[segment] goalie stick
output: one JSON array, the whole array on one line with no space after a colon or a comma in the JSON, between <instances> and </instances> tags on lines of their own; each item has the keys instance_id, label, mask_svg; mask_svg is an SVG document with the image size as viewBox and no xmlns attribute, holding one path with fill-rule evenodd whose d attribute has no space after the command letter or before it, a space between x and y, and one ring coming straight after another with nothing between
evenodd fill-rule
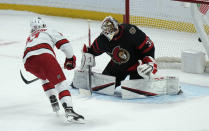
<instances>
[{"instance_id":1,"label":"goalie stick","mask_svg":"<svg viewBox=\"0 0 209 131\"><path fill-rule=\"evenodd\" d=\"M89 65L88 70L89 68L88 73L88 87L90 91L91 96L92 95L92 91L91 84L92 86L91 82L92 78L91 80L91 73L92 75L91 71L91 67ZM88 36L89 48L91 45L91 35L90 24L90 20L88 20Z\"/></svg>"},{"instance_id":2,"label":"goalie stick","mask_svg":"<svg viewBox=\"0 0 209 131\"><path fill-rule=\"evenodd\" d=\"M38 78L37 78L30 80L26 80L23 75L20 69L20 74L22 79L25 84L29 84L34 82L38 80L40 79Z\"/></svg>"}]
</instances>

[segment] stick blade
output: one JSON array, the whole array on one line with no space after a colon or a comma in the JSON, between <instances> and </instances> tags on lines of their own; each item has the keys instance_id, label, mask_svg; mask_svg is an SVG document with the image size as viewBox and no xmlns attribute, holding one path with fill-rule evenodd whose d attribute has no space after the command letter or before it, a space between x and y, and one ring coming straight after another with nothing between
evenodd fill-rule
<instances>
[{"instance_id":1,"label":"stick blade","mask_svg":"<svg viewBox=\"0 0 209 131\"><path fill-rule=\"evenodd\" d=\"M25 79L20 69L20 74L22 79L25 84L29 84L33 82L38 80L40 78L36 78L34 79L29 81Z\"/></svg>"}]
</instances>

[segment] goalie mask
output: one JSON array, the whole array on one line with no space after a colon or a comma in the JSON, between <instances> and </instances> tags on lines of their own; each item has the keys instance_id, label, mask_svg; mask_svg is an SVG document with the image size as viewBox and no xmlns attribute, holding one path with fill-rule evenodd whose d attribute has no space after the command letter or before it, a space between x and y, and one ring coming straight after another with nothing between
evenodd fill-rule
<instances>
[{"instance_id":1,"label":"goalie mask","mask_svg":"<svg viewBox=\"0 0 209 131\"><path fill-rule=\"evenodd\" d=\"M111 41L115 34L115 33L118 29L118 23L113 17L109 16L107 17L103 20L101 28L102 30L102 34L103 34L107 37L109 41Z\"/></svg>"},{"instance_id":2,"label":"goalie mask","mask_svg":"<svg viewBox=\"0 0 209 131\"><path fill-rule=\"evenodd\" d=\"M37 30L42 28L46 28L46 25L44 21L39 17L38 17L36 18L35 18L30 22L31 32L33 32Z\"/></svg>"}]
</instances>

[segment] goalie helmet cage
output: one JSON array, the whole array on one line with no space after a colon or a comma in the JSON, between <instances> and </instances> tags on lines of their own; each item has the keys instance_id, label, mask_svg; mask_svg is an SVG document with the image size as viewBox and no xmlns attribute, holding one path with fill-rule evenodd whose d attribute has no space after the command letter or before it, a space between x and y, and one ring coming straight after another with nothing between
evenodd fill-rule
<instances>
[{"instance_id":1,"label":"goalie helmet cage","mask_svg":"<svg viewBox=\"0 0 209 131\"><path fill-rule=\"evenodd\" d=\"M155 30L154 32L156 33L160 30L167 34L173 35L181 37L182 39L191 37L192 38L196 38L195 42L188 41L170 40L165 40L162 36L158 35L155 37L158 39L150 38L154 41L156 49L155 56L160 68L172 68L181 69L181 53L183 50L187 50L191 49L203 52L206 54L209 54L209 40L207 35L209 32L209 28L208 26L209 22L205 16L208 16L200 13L200 8L197 8L197 4L199 5L203 4L205 5L209 4L209 1L205 0L169 0L171 1L165 0L125 0L125 8L124 23L128 23L136 25L145 30L145 32L151 28ZM191 3L192 6L189 6L187 9L185 3ZM209 66L208 57L206 56L207 63L206 68ZM202 41L201 44L198 40L199 36Z\"/></svg>"}]
</instances>

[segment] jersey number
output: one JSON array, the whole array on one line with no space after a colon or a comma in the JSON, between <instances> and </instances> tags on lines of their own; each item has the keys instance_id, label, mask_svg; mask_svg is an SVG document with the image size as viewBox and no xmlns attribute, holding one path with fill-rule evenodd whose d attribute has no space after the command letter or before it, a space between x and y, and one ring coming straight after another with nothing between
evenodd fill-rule
<instances>
[{"instance_id":1,"label":"jersey number","mask_svg":"<svg viewBox=\"0 0 209 131\"><path fill-rule=\"evenodd\" d=\"M32 35L32 36L27 38L27 40L26 44L33 41L35 38L39 38L38 37L40 33L40 32L35 33L37 34Z\"/></svg>"}]
</instances>

